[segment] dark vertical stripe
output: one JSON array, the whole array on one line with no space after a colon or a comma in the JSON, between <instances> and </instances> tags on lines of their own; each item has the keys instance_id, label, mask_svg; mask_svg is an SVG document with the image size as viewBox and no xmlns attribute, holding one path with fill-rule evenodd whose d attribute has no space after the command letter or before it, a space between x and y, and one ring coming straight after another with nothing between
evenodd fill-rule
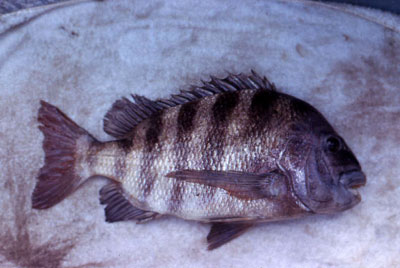
<instances>
[{"instance_id":1,"label":"dark vertical stripe","mask_svg":"<svg viewBox=\"0 0 400 268\"><path fill-rule=\"evenodd\" d=\"M115 170L114 174L116 177L117 178L121 179L125 178L126 172L126 154L121 154L123 155L118 155L115 162L114 169Z\"/></svg>"},{"instance_id":2,"label":"dark vertical stripe","mask_svg":"<svg viewBox=\"0 0 400 268\"><path fill-rule=\"evenodd\" d=\"M239 91L235 91L233 92L226 92L219 95L211 109L212 117L211 123L211 127L207 136L205 140L205 148L208 148L203 153L202 159L204 164L204 169L209 170L213 168L216 164L220 163L222 156L224 152L224 142L226 138L226 129L229 123L229 119L235 108L239 102Z\"/></svg>"},{"instance_id":3,"label":"dark vertical stripe","mask_svg":"<svg viewBox=\"0 0 400 268\"><path fill-rule=\"evenodd\" d=\"M182 183L183 182L175 181L173 185L173 187L170 200L169 199L168 210L171 213L175 213L179 211L181 206L182 201L183 187Z\"/></svg>"},{"instance_id":4,"label":"dark vertical stripe","mask_svg":"<svg viewBox=\"0 0 400 268\"><path fill-rule=\"evenodd\" d=\"M148 127L145 134L145 150L146 154L143 159L141 165L141 178L145 180L145 183L143 191L143 197L146 198L151 192L154 184L155 178L150 171L154 169L154 161L159 155L160 150L154 151L154 149L159 142L159 137L163 130L163 125L162 121L163 113L161 110L159 113L155 114L149 119L148 123Z\"/></svg>"},{"instance_id":5,"label":"dark vertical stripe","mask_svg":"<svg viewBox=\"0 0 400 268\"><path fill-rule=\"evenodd\" d=\"M131 151L132 147L132 138L127 138L129 139L123 139L116 142L119 149L117 153L116 158L114 165L114 174L117 178L121 179L125 177L127 168L126 165L126 158L129 152Z\"/></svg>"},{"instance_id":6,"label":"dark vertical stripe","mask_svg":"<svg viewBox=\"0 0 400 268\"><path fill-rule=\"evenodd\" d=\"M212 108L213 122L215 125L224 124L238 103L239 99L239 91L233 91L235 92L230 92L222 93L217 99Z\"/></svg>"},{"instance_id":7,"label":"dark vertical stripe","mask_svg":"<svg viewBox=\"0 0 400 268\"><path fill-rule=\"evenodd\" d=\"M162 113L160 113L153 115L150 119L148 127L148 128L145 135L146 143L146 150L151 153L154 147L158 142L159 141L159 137L162 131Z\"/></svg>"},{"instance_id":8,"label":"dark vertical stripe","mask_svg":"<svg viewBox=\"0 0 400 268\"><path fill-rule=\"evenodd\" d=\"M126 154L127 154L131 151L133 143L133 142L132 138L130 138L126 139L118 140L117 143L118 148Z\"/></svg>"},{"instance_id":9,"label":"dark vertical stripe","mask_svg":"<svg viewBox=\"0 0 400 268\"><path fill-rule=\"evenodd\" d=\"M92 141L89 147L87 161L90 168L95 168L98 162L98 153L103 150L106 146L106 143L102 143L97 141Z\"/></svg>"},{"instance_id":10,"label":"dark vertical stripe","mask_svg":"<svg viewBox=\"0 0 400 268\"><path fill-rule=\"evenodd\" d=\"M177 118L177 136L176 141L174 147L174 152L176 157L175 170L179 170L187 168L187 158L190 151L193 147L188 144L191 139L191 133L194 128L194 120L196 116L199 102L197 101L184 103L180 108ZM169 212L174 213L180 210L181 205L182 201L182 195L183 187L182 183L176 181L174 183L168 208Z\"/></svg>"},{"instance_id":11,"label":"dark vertical stripe","mask_svg":"<svg viewBox=\"0 0 400 268\"><path fill-rule=\"evenodd\" d=\"M155 179L152 175L151 178L148 174L147 177L145 181L145 184L143 192L143 197L145 198L149 196L153 188Z\"/></svg>"},{"instance_id":12,"label":"dark vertical stripe","mask_svg":"<svg viewBox=\"0 0 400 268\"><path fill-rule=\"evenodd\" d=\"M321 116L323 117L314 107L307 103L299 99L292 97L291 98L291 105L293 108L293 113L297 115L297 116L301 116L311 121L320 121Z\"/></svg>"},{"instance_id":13,"label":"dark vertical stripe","mask_svg":"<svg viewBox=\"0 0 400 268\"><path fill-rule=\"evenodd\" d=\"M185 104L181 106L177 118L177 136L176 141L174 147L174 152L176 156L182 156L177 158L177 163L175 163L175 169L178 170L185 166L185 161L189 152L192 148L192 146L187 146L191 139L191 133L194 127L194 120L197 112L198 102L190 102Z\"/></svg>"},{"instance_id":14,"label":"dark vertical stripe","mask_svg":"<svg viewBox=\"0 0 400 268\"><path fill-rule=\"evenodd\" d=\"M274 113L278 113L274 109L276 105L279 95L277 92L269 90L259 90L253 95L249 109L248 113L249 123L250 128L255 132L258 133L265 129L266 126L268 125L269 119L274 117Z\"/></svg>"},{"instance_id":15,"label":"dark vertical stripe","mask_svg":"<svg viewBox=\"0 0 400 268\"><path fill-rule=\"evenodd\" d=\"M191 102L184 104L180 107L179 113L177 119L177 130L178 139L181 139L181 137L189 132L193 129L194 119L197 112L198 101L194 102Z\"/></svg>"}]
</instances>

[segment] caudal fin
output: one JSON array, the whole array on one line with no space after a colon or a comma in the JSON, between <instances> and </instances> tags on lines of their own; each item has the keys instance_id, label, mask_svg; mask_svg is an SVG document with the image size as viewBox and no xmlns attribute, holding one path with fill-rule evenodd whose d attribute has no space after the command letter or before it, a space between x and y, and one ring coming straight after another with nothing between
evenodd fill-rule
<instances>
[{"instance_id":1,"label":"caudal fin","mask_svg":"<svg viewBox=\"0 0 400 268\"><path fill-rule=\"evenodd\" d=\"M38 209L46 209L56 204L61 201L79 187L88 177L84 169L85 165L87 149L96 141L89 133L80 127L70 119L56 107L42 100L38 115L38 121L42 124L38 127L44 135L43 148L45 155L45 161L44 166L40 169L36 186L32 195L32 207Z\"/></svg>"}]
</instances>

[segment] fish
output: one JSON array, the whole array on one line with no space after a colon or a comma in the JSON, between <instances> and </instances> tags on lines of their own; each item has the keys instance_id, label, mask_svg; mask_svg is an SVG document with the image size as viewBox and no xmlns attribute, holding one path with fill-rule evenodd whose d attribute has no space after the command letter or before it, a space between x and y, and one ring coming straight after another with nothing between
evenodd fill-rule
<instances>
[{"instance_id":1,"label":"fish","mask_svg":"<svg viewBox=\"0 0 400 268\"><path fill-rule=\"evenodd\" d=\"M109 141L101 142L69 118L58 108L42 100L38 115L39 128L43 134L44 165L40 168L32 196L32 208L37 209L47 209L62 201L88 180L97 177L105 177L108 183L99 190L100 203L105 206L105 218L107 222L132 221L138 223L144 223L166 215L170 215L187 220L212 224L207 238L208 250L216 249L244 233L258 223L288 220L318 214L336 213L352 208L362 200L356 188L366 185L366 177L357 159L349 147L318 110L306 102L277 90L274 84L252 70L249 74L229 74L222 79L211 76L210 80L164 99L151 100L143 96L133 94L131 99L124 97L116 101L104 117L104 131L114 138Z\"/></svg>"}]
</instances>

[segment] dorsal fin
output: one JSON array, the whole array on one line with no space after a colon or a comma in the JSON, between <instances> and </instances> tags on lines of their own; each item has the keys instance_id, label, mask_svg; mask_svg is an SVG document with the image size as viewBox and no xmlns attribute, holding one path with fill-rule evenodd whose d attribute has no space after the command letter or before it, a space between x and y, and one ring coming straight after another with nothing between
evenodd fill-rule
<instances>
[{"instance_id":1,"label":"dorsal fin","mask_svg":"<svg viewBox=\"0 0 400 268\"><path fill-rule=\"evenodd\" d=\"M142 96L132 95L133 102L125 98L116 101L106 115L104 119L104 131L110 135L120 139L127 138L137 124L149 117L164 109L172 107L200 99L204 97L229 91L237 91L245 89L266 90L276 91L274 84L270 83L266 77L262 77L252 70L250 75L246 75L238 74L239 75L230 74L225 78L221 79L211 76L211 80L207 82L202 81L203 86L192 86L190 90L181 90L179 94L172 95L169 99L161 99L154 101Z\"/></svg>"}]
</instances>

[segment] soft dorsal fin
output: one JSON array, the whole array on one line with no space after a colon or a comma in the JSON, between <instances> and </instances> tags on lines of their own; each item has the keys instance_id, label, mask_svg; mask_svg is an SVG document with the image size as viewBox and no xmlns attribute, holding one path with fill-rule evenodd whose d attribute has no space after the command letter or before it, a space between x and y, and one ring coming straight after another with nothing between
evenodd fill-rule
<instances>
[{"instance_id":1,"label":"soft dorsal fin","mask_svg":"<svg viewBox=\"0 0 400 268\"><path fill-rule=\"evenodd\" d=\"M104 117L104 131L110 135L119 139L128 138L134 127L142 121L164 109L183 104L189 102L198 100L204 97L229 91L236 91L245 89L266 90L276 91L275 86L266 79L268 78L259 76L256 72L252 70L250 75L246 75L238 74L239 75L230 74L225 78L221 79L211 76L211 80L207 82L202 81L203 86L192 86L191 90L181 90L179 94L172 95L169 99L161 99L154 101L142 96L132 95L133 102L125 98L116 101Z\"/></svg>"}]
</instances>

